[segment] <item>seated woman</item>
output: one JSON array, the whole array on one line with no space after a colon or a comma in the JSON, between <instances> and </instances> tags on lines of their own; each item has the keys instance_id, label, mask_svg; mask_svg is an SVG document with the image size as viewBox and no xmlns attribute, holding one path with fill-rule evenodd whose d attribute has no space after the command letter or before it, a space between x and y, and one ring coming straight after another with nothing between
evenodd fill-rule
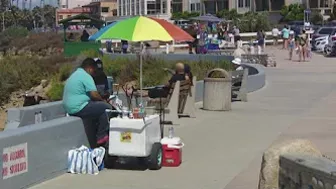
<instances>
[{"instance_id":1,"label":"seated woman","mask_svg":"<svg viewBox=\"0 0 336 189\"><path fill-rule=\"evenodd\" d=\"M89 40L90 35L89 34L86 30L83 30L83 32L80 38L82 42L88 42Z\"/></svg>"},{"instance_id":2,"label":"seated woman","mask_svg":"<svg viewBox=\"0 0 336 189\"><path fill-rule=\"evenodd\" d=\"M97 68L93 78L96 86L97 88L98 93L100 94L102 98L106 100L108 99L110 95L108 91L109 89L107 77L103 69L103 65L102 61L98 58L93 59L95 60L96 66Z\"/></svg>"},{"instance_id":3,"label":"seated woman","mask_svg":"<svg viewBox=\"0 0 336 189\"><path fill-rule=\"evenodd\" d=\"M74 33L70 33L66 40L66 41L70 42L74 42L75 40L75 38Z\"/></svg>"}]
</instances>

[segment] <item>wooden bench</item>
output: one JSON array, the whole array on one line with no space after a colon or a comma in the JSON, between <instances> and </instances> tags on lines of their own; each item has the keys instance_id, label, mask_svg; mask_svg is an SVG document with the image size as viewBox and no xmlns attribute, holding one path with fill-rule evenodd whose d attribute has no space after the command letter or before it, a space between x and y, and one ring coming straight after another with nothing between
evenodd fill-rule
<instances>
[{"instance_id":1,"label":"wooden bench","mask_svg":"<svg viewBox=\"0 0 336 189\"><path fill-rule=\"evenodd\" d=\"M247 83L248 69L244 69L244 70L233 71L231 72L232 78L232 96L233 100L244 101L242 102L247 102Z\"/></svg>"},{"instance_id":2,"label":"wooden bench","mask_svg":"<svg viewBox=\"0 0 336 189\"><path fill-rule=\"evenodd\" d=\"M168 94L166 98L161 98L161 107L160 104L160 98L150 99L148 100L147 104L146 111L150 111L159 112L160 110L160 106L163 110L164 108L165 116L164 121L168 120L168 121L172 123L178 121L179 115L179 114L183 114L191 88L190 82L188 81L177 81L176 83L172 84L172 85L169 90ZM188 111L190 111L189 108Z\"/></svg>"}]
</instances>

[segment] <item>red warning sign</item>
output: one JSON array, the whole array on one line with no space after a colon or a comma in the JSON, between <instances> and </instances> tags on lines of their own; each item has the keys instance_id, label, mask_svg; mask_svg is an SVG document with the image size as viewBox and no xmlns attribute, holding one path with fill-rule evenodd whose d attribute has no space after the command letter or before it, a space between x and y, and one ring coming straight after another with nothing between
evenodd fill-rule
<instances>
[{"instance_id":1,"label":"red warning sign","mask_svg":"<svg viewBox=\"0 0 336 189\"><path fill-rule=\"evenodd\" d=\"M28 172L28 166L27 147L27 143L23 143L18 145L6 148L3 149L2 159L3 163L2 174L3 179L5 179Z\"/></svg>"}]
</instances>

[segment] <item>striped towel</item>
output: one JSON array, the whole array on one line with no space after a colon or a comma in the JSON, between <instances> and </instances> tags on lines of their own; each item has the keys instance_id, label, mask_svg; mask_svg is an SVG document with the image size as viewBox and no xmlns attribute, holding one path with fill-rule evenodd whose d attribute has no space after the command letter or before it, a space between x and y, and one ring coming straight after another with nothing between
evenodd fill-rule
<instances>
[{"instance_id":1,"label":"striped towel","mask_svg":"<svg viewBox=\"0 0 336 189\"><path fill-rule=\"evenodd\" d=\"M69 173L78 174L91 174L96 175L99 173L100 169L102 166L105 153L105 149L102 147L96 148L92 150L86 147L86 146L82 146L79 148L68 151L68 171Z\"/></svg>"}]
</instances>

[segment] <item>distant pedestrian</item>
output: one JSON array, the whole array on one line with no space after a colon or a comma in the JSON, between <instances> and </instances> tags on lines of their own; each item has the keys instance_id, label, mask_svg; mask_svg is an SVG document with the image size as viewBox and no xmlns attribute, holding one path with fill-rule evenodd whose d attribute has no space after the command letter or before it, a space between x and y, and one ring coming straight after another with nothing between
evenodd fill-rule
<instances>
[{"instance_id":1,"label":"distant pedestrian","mask_svg":"<svg viewBox=\"0 0 336 189\"><path fill-rule=\"evenodd\" d=\"M295 48L295 42L294 35L290 35L289 40L288 44L289 42L289 60L292 60L293 52Z\"/></svg>"},{"instance_id":2,"label":"distant pedestrian","mask_svg":"<svg viewBox=\"0 0 336 189\"><path fill-rule=\"evenodd\" d=\"M282 31L283 46L284 49L287 49L288 47L289 32L290 32L287 26L285 26Z\"/></svg>"},{"instance_id":3,"label":"distant pedestrian","mask_svg":"<svg viewBox=\"0 0 336 189\"><path fill-rule=\"evenodd\" d=\"M233 28L233 32L232 32L234 36L234 42L237 43L237 42L240 38L240 31L238 27L234 26Z\"/></svg>"},{"instance_id":4,"label":"distant pedestrian","mask_svg":"<svg viewBox=\"0 0 336 189\"><path fill-rule=\"evenodd\" d=\"M265 35L263 31L264 30L261 30L257 32L257 36L258 50L258 54L260 54L264 51Z\"/></svg>"},{"instance_id":5,"label":"distant pedestrian","mask_svg":"<svg viewBox=\"0 0 336 189\"><path fill-rule=\"evenodd\" d=\"M280 31L279 30L277 27L274 27L272 30L273 41L273 45L278 45L278 40Z\"/></svg>"},{"instance_id":6,"label":"distant pedestrian","mask_svg":"<svg viewBox=\"0 0 336 189\"><path fill-rule=\"evenodd\" d=\"M299 37L299 53L300 51L299 57L299 61L302 61L303 60L304 62L307 56L307 49L308 37L305 31L306 30L302 30L302 34Z\"/></svg>"}]
</instances>

